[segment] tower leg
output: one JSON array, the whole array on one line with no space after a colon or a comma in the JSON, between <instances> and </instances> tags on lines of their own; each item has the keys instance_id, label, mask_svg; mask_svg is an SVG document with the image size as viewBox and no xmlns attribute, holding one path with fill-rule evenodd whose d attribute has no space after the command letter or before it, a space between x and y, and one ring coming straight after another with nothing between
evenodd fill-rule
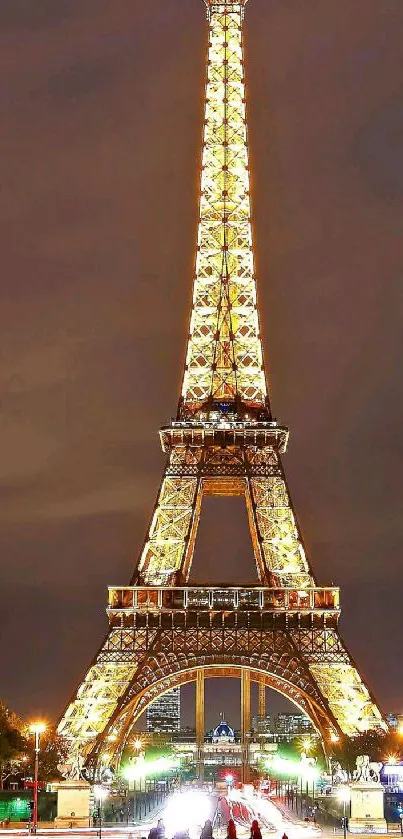
<instances>
[{"instance_id":1,"label":"tower leg","mask_svg":"<svg viewBox=\"0 0 403 839\"><path fill-rule=\"evenodd\" d=\"M241 681L241 735L242 757L242 783L249 783L249 742L251 721L250 704L250 672L247 670L242 670Z\"/></svg>"},{"instance_id":2,"label":"tower leg","mask_svg":"<svg viewBox=\"0 0 403 839\"><path fill-rule=\"evenodd\" d=\"M199 781L203 781L204 771L204 757L203 752L204 746L205 724L205 676L204 669L197 670L196 691L196 738L197 760L197 777Z\"/></svg>"}]
</instances>

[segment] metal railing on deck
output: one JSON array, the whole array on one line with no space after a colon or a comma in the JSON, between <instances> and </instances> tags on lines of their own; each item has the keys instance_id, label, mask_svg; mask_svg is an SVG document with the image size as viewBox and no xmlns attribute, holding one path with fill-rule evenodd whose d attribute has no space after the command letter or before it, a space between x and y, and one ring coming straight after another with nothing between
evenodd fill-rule
<instances>
[{"instance_id":1,"label":"metal railing on deck","mask_svg":"<svg viewBox=\"0 0 403 839\"><path fill-rule=\"evenodd\" d=\"M138 587L109 587L109 595L108 612L133 612L188 611L199 612L232 611L295 612L328 611L338 612L340 608L339 603L339 589L334 587L297 589L291 588L245 587L184 586L180 587L136 586Z\"/></svg>"}]
</instances>

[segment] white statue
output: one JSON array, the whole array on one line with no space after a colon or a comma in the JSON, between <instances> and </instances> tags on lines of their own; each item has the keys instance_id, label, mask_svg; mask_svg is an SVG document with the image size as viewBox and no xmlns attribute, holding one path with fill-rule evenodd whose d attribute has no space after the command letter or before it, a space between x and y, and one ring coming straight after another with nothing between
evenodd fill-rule
<instances>
[{"instance_id":1,"label":"white statue","mask_svg":"<svg viewBox=\"0 0 403 839\"><path fill-rule=\"evenodd\" d=\"M82 756L78 753L71 753L67 759L68 761L70 757L70 762L62 764L58 764L57 768L66 780L79 780L82 776L82 771L84 764Z\"/></svg>"},{"instance_id":2,"label":"white statue","mask_svg":"<svg viewBox=\"0 0 403 839\"><path fill-rule=\"evenodd\" d=\"M356 769L353 776L353 781L361 781L379 783L380 781L380 771L383 763L370 761L369 755L359 755L356 759Z\"/></svg>"},{"instance_id":3,"label":"white statue","mask_svg":"<svg viewBox=\"0 0 403 839\"><path fill-rule=\"evenodd\" d=\"M332 761L332 779L334 784L336 785L340 784L345 785L348 781L348 772L342 768L341 764L336 761Z\"/></svg>"}]
</instances>

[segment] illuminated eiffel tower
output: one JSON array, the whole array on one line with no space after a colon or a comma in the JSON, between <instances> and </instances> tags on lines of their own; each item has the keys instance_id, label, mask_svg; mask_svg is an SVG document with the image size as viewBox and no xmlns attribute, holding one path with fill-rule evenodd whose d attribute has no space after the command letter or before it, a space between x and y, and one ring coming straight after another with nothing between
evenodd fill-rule
<instances>
[{"instance_id":1,"label":"illuminated eiffel tower","mask_svg":"<svg viewBox=\"0 0 403 839\"><path fill-rule=\"evenodd\" d=\"M59 722L59 732L70 740L73 763L92 777L102 766L117 766L136 721L151 701L167 690L190 681L196 681L196 728L201 761L204 729L204 678L229 676L241 678L242 731L245 763L247 759L247 734L250 727L250 681L259 682L260 712L264 712L265 686L272 687L296 703L309 716L327 745L342 734L351 735L371 728L386 727L383 717L347 650L338 632L339 598L338 588L318 588L307 558L282 467L281 454L287 449L288 429L273 420L268 399L257 304L252 233L244 74L243 22L246 0L206 0L209 34L198 239L185 370L176 420L160 430L161 446L168 457L155 508L130 587L109 588L108 634ZM204 495L245 496L258 578L255 585L187 585Z\"/></svg>"}]
</instances>

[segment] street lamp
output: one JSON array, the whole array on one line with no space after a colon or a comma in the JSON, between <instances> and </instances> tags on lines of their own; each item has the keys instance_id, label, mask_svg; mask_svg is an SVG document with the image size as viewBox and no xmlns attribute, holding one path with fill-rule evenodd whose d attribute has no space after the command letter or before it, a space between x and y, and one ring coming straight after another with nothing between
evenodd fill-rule
<instances>
[{"instance_id":1,"label":"street lamp","mask_svg":"<svg viewBox=\"0 0 403 839\"><path fill-rule=\"evenodd\" d=\"M94 785L94 798L98 801L99 815L99 839L101 839L102 835L102 819L103 815L102 808L102 804L103 800L107 797L108 793L108 789L100 785Z\"/></svg>"},{"instance_id":2,"label":"street lamp","mask_svg":"<svg viewBox=\"0 0 403 839\"><path fill-rule=\"evenodd\" d=\"M349 787L345 786L340 788L337 792L337 796L339 800L343 803L343 833L344 839L346 839L346 810L347 804L350 800L350 791Z\"/></svg>"},{"instance_id":3,"label":"street lamp","mask_svg":"<svg viewBox=\"0 0 403 839\"><path fill-rule=\"evenodd\" d=\"M228 788L228 799L230 799L231 791L234 782L234 778L232 774L227 774L225 778L226 783Z\"/></svg>"},{"instance_id":4,"label":"street lamp","mask_svg":"<svg viewBox=\"0 0 403 839\"><path fill-rule=\"evenodd\" d=\"M24 755L21 759L21 761L23 765L23 787L25 790L26 776L27 764L29 760L28 756L26 755Z\"/></svg>"},{"instance_id":5,"label":"street lamp","mask_svg":"<svg viewBox=\"0 0 403 839\"><path fill-rule=\"evenodd\" d=\"M306 737L307 738L304 738L301 744L301 753L303 753L308 754L312 747L312 742L310 738Z\"/></svg>"},{"instance_id":6,"label":"street lamp","mask_svg":"<svg viewBox=\"0 0 403 839\"><path fill-rule=\"evenodd\" d=\"M30 725L29 728L30 733L35 735L35 753L34 776L34 798L33 821L33 833L36 833L38 824L38 770L39 762L40 740L40 736L46 729L46 725L42 722L35 722Z\"/></svg>"}]
</instances>

